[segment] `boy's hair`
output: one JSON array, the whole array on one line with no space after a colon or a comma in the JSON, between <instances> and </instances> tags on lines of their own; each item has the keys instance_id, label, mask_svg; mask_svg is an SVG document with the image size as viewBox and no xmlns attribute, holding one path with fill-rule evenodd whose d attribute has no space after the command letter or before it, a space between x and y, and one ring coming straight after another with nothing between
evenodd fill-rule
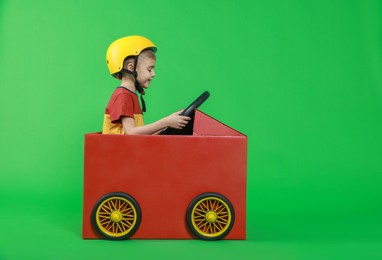
<instances>
[{"instance_id":1,"label":"boy's hair","mask_svg":"<svg viewBox=\"0 0 382 260\"><path fill-rule=\"evenodd\" d=\"M123 68L127 69L127 65L130 63L133 63L134 65L135 59L135 58L139 58L139 60L142 60L147 59L147 58L156 60L156 56L153 50L149 49L148 49L141 52L138 57L133 57L131 56L126 58L123 63Z\"/></svg>"}]
</instances>

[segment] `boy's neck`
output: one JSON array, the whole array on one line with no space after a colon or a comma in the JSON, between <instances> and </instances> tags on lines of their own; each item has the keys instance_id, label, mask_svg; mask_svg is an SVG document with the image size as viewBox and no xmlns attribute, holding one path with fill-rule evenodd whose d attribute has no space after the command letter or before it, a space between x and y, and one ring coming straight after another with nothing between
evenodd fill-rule
<instances>
[{"instance_id":1,"label":"boy's neck","mask_svg":"<svg viewBox=\"0 0 382 260\"><path fill-rule=\"evenodd\" d=\"M136 93L136 89L134 81L129 78L127 78L123 77L121 82L121 86L126 88L135 93Z\"/></svg>"}]
</instances>

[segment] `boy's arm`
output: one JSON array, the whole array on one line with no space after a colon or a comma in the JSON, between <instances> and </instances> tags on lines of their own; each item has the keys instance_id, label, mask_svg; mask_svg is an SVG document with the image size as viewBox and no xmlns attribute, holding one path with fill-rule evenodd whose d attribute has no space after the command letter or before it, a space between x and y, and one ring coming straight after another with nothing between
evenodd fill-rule
<instances>
[{"instance_id":1,"label":"boy's arm","mask_svg":"<svg viewBox=\"0 0 382 260\"><path fill-rule=\"evenodd\" d=\"M149 135L154 133L166 127L164 125L160 120L153 123L142 126L137 127L136 128L134 119L129 117L125 117L121 119L125 134L130 135Z\"/></svg>"},{"instance_id":2,"label":"boy's arm","mask_svg":"<svg viewBox=\"0 0 382 260\"><path fill-rule=\"evenodd\" d=\"M179 115L182 111L177 112L172 114L153 123L142 126L136 127L134 119L129 117L124 117L121 119L123 127L125 131L125 134L134 135L140 134L145 135L155 134L156 133L164 128L169 127L177 129L182 129L188 122L192 118L188 117Z\"/></svg>"}]
</instances>

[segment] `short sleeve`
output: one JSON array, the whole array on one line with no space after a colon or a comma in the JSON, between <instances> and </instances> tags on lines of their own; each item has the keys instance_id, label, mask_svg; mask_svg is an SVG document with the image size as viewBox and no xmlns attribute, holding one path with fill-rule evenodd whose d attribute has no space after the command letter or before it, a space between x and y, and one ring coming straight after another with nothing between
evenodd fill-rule
<instances>
[{"instance_id":1,"label":"short sleeve","mask_svg":"<svg viewBox=\"0 0 382 260\"><path fill-rule=\"evenodd\" d=\"M121 118L121 116L125 116L127 117L134 118L134 104L133 100L131 96L126 94L119 94L112 105L109 107L109 111L110 117L111 122L119 121Z\"/></svg>"}]
</instances>

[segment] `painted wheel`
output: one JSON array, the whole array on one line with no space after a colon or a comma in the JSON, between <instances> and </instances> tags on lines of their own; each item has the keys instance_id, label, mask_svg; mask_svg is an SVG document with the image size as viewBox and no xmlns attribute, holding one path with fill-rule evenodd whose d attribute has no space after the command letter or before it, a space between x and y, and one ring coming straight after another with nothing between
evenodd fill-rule
<instances>
[{"instance_id":1,"label":"painted wheel","mask_svg":"<svg viewBox=\"0 0 382 260\"><path fill-rule=\"evenodd\" d=\"M109 193L101 198L94 207L92 214L92 221L93 225L99 234L106 238L114 240L120 240L130 238L137 230L141 221L141 210L136 200L131 196L125 193Z\"/></svg>"},{"instance_id":2,"label":"painted wheel","mask_svg":"<svg viewBox=\"0 0 382 260\"><path fill-rule=\"evenodd\" d=\"M198 196L189 204L186 215L187 226L194 235L198 238L206 240L218 240L224 238L229 233L233 226L235 218L234 208L228 199L217 193L205 193Z\"/></svg>"}]
</instances>

